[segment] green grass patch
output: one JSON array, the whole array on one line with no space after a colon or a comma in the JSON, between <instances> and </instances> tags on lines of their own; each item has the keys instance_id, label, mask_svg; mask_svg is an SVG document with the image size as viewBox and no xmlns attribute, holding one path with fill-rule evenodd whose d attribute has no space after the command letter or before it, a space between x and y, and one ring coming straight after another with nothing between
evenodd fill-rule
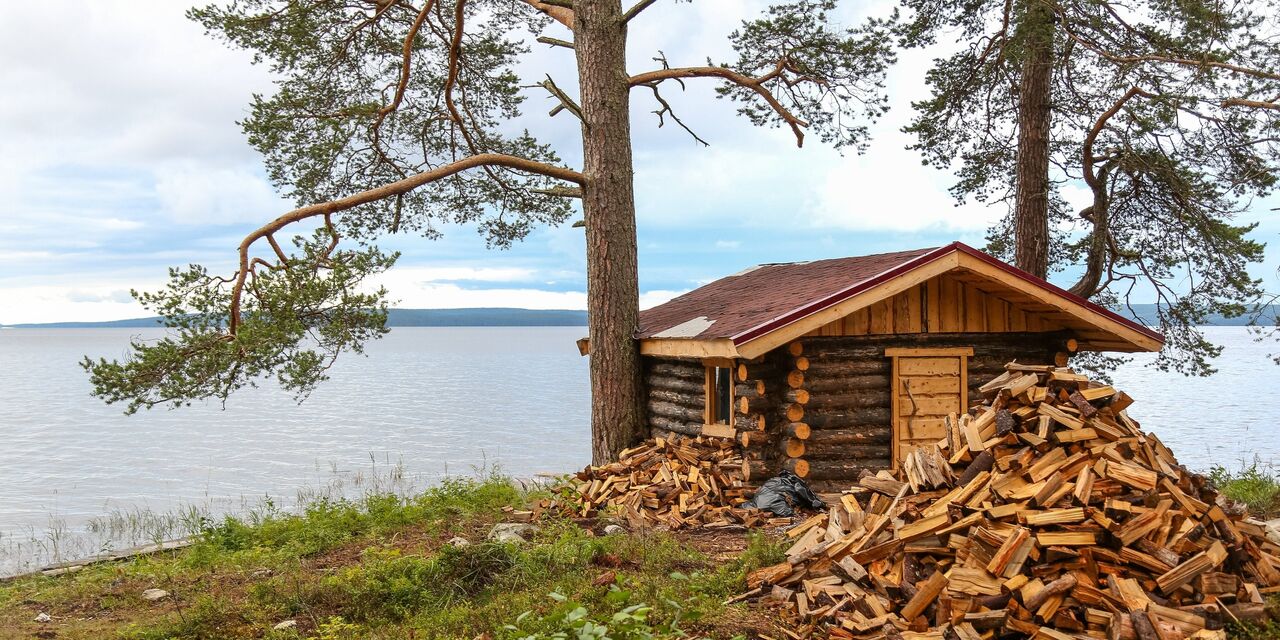
<instances>
[{"instance_id":1,"label":"green grass patch","mask_svg":"<svg viewBox=\"0 0 1280 640\"><path fill-rule=\"evenodd\" d=\"M58 638L125 638L140 640L264 637L273 640L369 638L472 638L487 633L498 640L570 637L654 638L699 637L730 638L767 625L750 609L721 604L744 589L747 572L780 559L782 544L764 535L750 533L746 541L733 535L644 533L598 536L569 520L546 520L528 544L487 543L483 538L493 523L504 520L503 507L519 508L546 493L530 494L503 477L450 480L417 496L373 495L357 500L315 499L297 514L266 507L246 516L204 523L198 542L186 550L89 568L60 578L32 577L0 586L0 628L17 628L26 638L41 630L55 631ZM167 589L172 595L155 603L140 597L147 588ZM39 612L48 612L55 620L45 627L32 622ZM445 543L457 534L471 541L463 547ZM294 619L297 628L273 630L276 623Z\"/></svg>"},{"instance_id":2,"label":"green grass patch","mask_svg":"<svg viewBox=\"0 0 1280 640\"><path fill-rule=\"evenodd\" d=\"M1206 475L1219 491L1232 500L1245 504L1251 513L1264 519L1270 519L1280 515L1280 477L1270 465L1264 465L1256 457L1253 462L1241 465L1240 469L1231 471L1220 465L1214 465Z\"/></svg>"}]
</instances>

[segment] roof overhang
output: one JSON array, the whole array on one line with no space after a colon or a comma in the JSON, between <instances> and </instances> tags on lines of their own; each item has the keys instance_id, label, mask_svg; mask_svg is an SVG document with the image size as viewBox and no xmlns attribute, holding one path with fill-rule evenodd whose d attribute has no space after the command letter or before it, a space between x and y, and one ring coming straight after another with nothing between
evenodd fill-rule
<instances>
[{"instance_id":1,"label":"roof overhang","mask_svg":"<svg viewBox=\"0 0 1280 640\"><path fill-rule=\"evenodd\" d=\"M755 358L853 312L900 293L941 274L958 271L974 274L1016 302L1037 305L1081 335L1080 348L1086 350L1128 352L1159 351L1165 340L1161 334L961 243L956 242L917 257L827 296L787 312L728 338L648 338L639 340L642 355L697 358Z\"/></svg>"}]
</instances>

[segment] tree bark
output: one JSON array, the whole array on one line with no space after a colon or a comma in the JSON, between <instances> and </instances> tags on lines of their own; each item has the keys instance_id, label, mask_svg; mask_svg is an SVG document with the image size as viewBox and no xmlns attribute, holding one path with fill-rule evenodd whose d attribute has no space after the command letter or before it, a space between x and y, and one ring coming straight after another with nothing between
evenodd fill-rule
<instances>
[{"instance_id":1,"label":"tree bark","mask_svg":"<svg viewBox=\"0 0 1280 640\"><path fill-rule=\"evenodd\" d=\"M1049 226L1048 222L1049 202L1049 177L1053 42L1054 30L1052 10L1041 0L1025 0L1019 28L1023 51L1018 110L1018 145L1016 161L1015 222L1015 266L1042 279L1048 275Z\"/></svg>"},{"instance_id":2,"label":"tree bark","mask_svg":"<svg viewBox=\"0 0 1280 640\"><path fill-rule=\"evenodd\" d=\"M634 337L639 321L636 229L629 110L629 82L625 64L626 32L620 0L581 0L575 2L573 24L583 117L583 206L586 229L587 281L592 417L592 454L594 464L615 460L619 452L641 438L644 415L638 344Z\"/></svg>"}]
</instances>

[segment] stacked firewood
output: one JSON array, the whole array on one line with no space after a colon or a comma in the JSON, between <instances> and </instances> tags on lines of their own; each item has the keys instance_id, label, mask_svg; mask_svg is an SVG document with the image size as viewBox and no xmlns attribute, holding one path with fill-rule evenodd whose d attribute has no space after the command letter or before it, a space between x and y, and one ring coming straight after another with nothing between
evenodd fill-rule
<instances>
[{"instance_id":1,"label":"stacked firewood","mask_svg":"<svg viewBox=\"0 0 1280 640\"><path fill-rule=\"evenodd\" d=\"M1009 364L1007 372L982 387L985 404L948 421L947 438L912 453L896 472L868 473L829 510L791 528L787 561L751 573L746 596L784 607L794 619L796 637L813 634L836 638L1032 638L1043 640L1086 638L1161 640L1176 638L1222 638L1225 620L1265 618L1264 595L1280 591L1280 546L1268 538L1264 524L1229 509L1205 480L1186 471L1154 435L1144 434L1124 410L1132 401L1124 393L1061 368Z\"/></svg>"},{"instance_id":2,"label":"stacked firewood","mask_svg":"<svg viewBox=\"0 0 1280 640\"><path fill-rule=\"evenodd\" d=\"M697 527L755 526L766 522L769 513L737 508L751 493L742 483L742 459L734 441L724 438L671 436L655 438L622 452L618 461L602 466L591 466L576 474L575 494L567 509L577 517L592 517L603 514L621 518L633 529L655 528L678 529Z\"/></svg>"}]
</instances>

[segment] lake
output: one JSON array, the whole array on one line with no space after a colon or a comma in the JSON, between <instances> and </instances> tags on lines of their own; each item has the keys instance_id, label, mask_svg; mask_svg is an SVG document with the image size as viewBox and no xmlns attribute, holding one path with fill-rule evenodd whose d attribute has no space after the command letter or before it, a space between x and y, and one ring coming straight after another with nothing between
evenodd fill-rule
<instances>
[{"instance_id":1,"label":"lake","mask_svg":"<svg viewBox=\"0 0 1280 640\"><path fill-rule=\"evenodd\" d=\"M580 469L590 458L587 358L579 357L574 341L586 334L583 327L514 328L399 328L369 346L368 357L347 357L336 363L329 381L301 406L271 384L234 395L224 408L215 401L176 410L155 409L130 416L89 396L87 377L77 364L82 355L120 357L131 335L158 335L158 329L14 329L0 331L0 574L56 558L67 558L134 543L182 527L163 516L187 505L203 515L256 508L267 497L286 508L301 496L329 493L351 494L373 488L403 490L429 485L447 475L468 475L495 465L517 478ZM1273 426L1280 412L1276 367L1267 356L1273 345L1255 343L1245 327L1210 327L1209 338L1226 345L1217 376L1201 381L1140 367L1149 355L1115 375L1115 384L1137 400L1129 413L1168 444L1188 467L1201 471L1216 463L1235 468L1256 456L1266 463L1280 459L1280 432Z\"/></svg>"}]
</instances>

